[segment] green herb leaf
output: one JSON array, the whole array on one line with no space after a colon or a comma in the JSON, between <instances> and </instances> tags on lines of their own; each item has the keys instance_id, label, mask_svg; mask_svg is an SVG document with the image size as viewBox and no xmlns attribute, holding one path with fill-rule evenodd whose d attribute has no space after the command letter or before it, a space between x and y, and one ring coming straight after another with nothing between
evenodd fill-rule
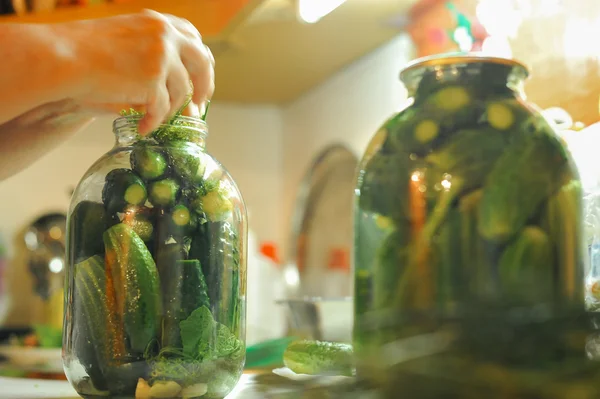
<instances>
[{"instance_id":1,"label":"green herb leaf","mask_svg":"<svg viewBox=\"0 0 600 399\"><path fill-rule=\"evenodd\" d=\"M180 330L182 341L183 351L185 355L195 359L202 358L209 354L210 348L210 344L214 339L214 334L216 327L215 322L210 311L206 306L202 306L194 311L187 319L180 322Z\"/></svg>"}]
</instances>

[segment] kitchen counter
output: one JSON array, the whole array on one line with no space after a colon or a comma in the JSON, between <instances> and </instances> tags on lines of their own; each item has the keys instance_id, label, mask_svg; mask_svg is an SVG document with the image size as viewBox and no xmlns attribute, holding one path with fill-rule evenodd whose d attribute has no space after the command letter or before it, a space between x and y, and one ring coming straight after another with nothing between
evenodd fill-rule
<instances>
[{"instance_id":1,"label":"kitchen counter","mask_svg":"<svg viewBox=\"0 0 600 399\"><path fill-rule=\"evenodd\" d=\"M75 391L67 381L38 380L21 378L0 377L0 399L78 399L80 398ZM256 374L244 374L236 388L226 399L253 399L264 398L256 388L255 378Z\"/></svg>"}]
</instances>

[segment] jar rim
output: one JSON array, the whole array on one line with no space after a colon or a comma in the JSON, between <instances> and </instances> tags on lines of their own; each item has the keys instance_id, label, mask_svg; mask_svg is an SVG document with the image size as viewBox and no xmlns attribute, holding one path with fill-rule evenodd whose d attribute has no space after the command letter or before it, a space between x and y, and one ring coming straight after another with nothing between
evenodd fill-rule
<instances>
[{"instance_id":1,"label":"jar rim","mask_svg":"<svg viewBox=\"0 0 600 399\"><path fill-rule=\"evenodd\" d=\"M207 134L208 125L205 121L200 118L196 117L180 115L175 118L175 120L186 123L183 125L177 125L179 126L197 130L205 135ZM121 116L117 118L113 121L113 129L117 131L124 128L131 127L131 124L139 122L143 118L144 114L135 114L133 115L127 115ZM161 123L158 127L168 127L174 125L167 123Z\"/></svg>"},{"instance_id":2,"label":"jar rim","mask_svg":"<svg viewBox=\"0 0 600 399\"><path fill-rule=\"evenodd\" d=\"M432 55L418 58L408 63L400 72L400 79L403 81L410 79L411 75L418 72L423 68L454 65L469 64L493 64L504 65L519 69L525 79L529 74L529 68L523 63L515 59L495 56L486 55L482 53L469 52L465 53L457 52L455 53L445 53Z\"/></svg>"}]
</instances>

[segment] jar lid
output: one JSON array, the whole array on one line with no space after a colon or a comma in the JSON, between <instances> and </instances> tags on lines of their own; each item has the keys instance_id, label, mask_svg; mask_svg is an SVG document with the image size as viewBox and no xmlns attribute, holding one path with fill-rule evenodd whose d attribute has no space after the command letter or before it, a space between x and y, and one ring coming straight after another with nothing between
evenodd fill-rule
<instances>
[{"instance_id":1,"label":"jar lid","mask_svg":"<svg viewBox=\"0 0 600 399\"><path fill-rule=\"evenodd\" d=\"M407 64L404 69L400 72L400 77L402 81L409 77L408 75L422 68L446 65L453 65L482 63L497 64L504 65L521 69L525 76L527 76L529 72L525 64L510 58L497 57L493 56L489 56L484 53L467 52L467 53L456 52L454 53L445 53L432 55L416 59Z\"/></svg>"}]
</instances>

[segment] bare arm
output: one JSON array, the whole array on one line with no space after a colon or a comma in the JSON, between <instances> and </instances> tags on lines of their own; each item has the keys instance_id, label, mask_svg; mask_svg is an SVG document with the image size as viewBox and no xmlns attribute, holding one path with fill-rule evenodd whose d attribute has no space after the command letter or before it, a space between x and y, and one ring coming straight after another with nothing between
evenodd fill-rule
<instances>
[{"instance_id":1,"label":"bare arm","mask_svg":"<svg viewBox=\"0 0 600 399\"><path fill-rule=\"evenodd\" d=\"M200 34L189 22L173 16L146 11L140 13L93 20L46 25L30 24L0 24L0 139L0 180L14 174L88 124L97 115L108 112L115 113L121 109L130 107L147 111L138 128L141 134L146 134L155 128L170 114L180 107L189 92L189 81L194 83L194 104L202 104L211 97L214 90L214 60L208 49L202 42Z\"/></svg>"},{"instance_id":2,"label":"bare arm","mask_svg":"<svg viewBox=\"0 0 600 399\"><path fill-rule=\"evenodd\" d=\"M47 103L51 103L63 100L73 95L77 87L82 83L81 79L82 73L77 64L74 47L66 37L54 25L18 24L0 24L0 75L0 125L22 114Z\"/></svg>"},{"instance_id":3,"label":"bare arm","mask_svg":"<svg viewBox=\"0 0 600 399\"><path fill-rule=\"evenodd\" d=\"M26 168L46 153L55 148L62 142L88 125L93 120L88 113L83 111L71 100L63 100L38 107L0 126L0 181L9 177L17 172Z\"/></svg>"}]
</instances>

